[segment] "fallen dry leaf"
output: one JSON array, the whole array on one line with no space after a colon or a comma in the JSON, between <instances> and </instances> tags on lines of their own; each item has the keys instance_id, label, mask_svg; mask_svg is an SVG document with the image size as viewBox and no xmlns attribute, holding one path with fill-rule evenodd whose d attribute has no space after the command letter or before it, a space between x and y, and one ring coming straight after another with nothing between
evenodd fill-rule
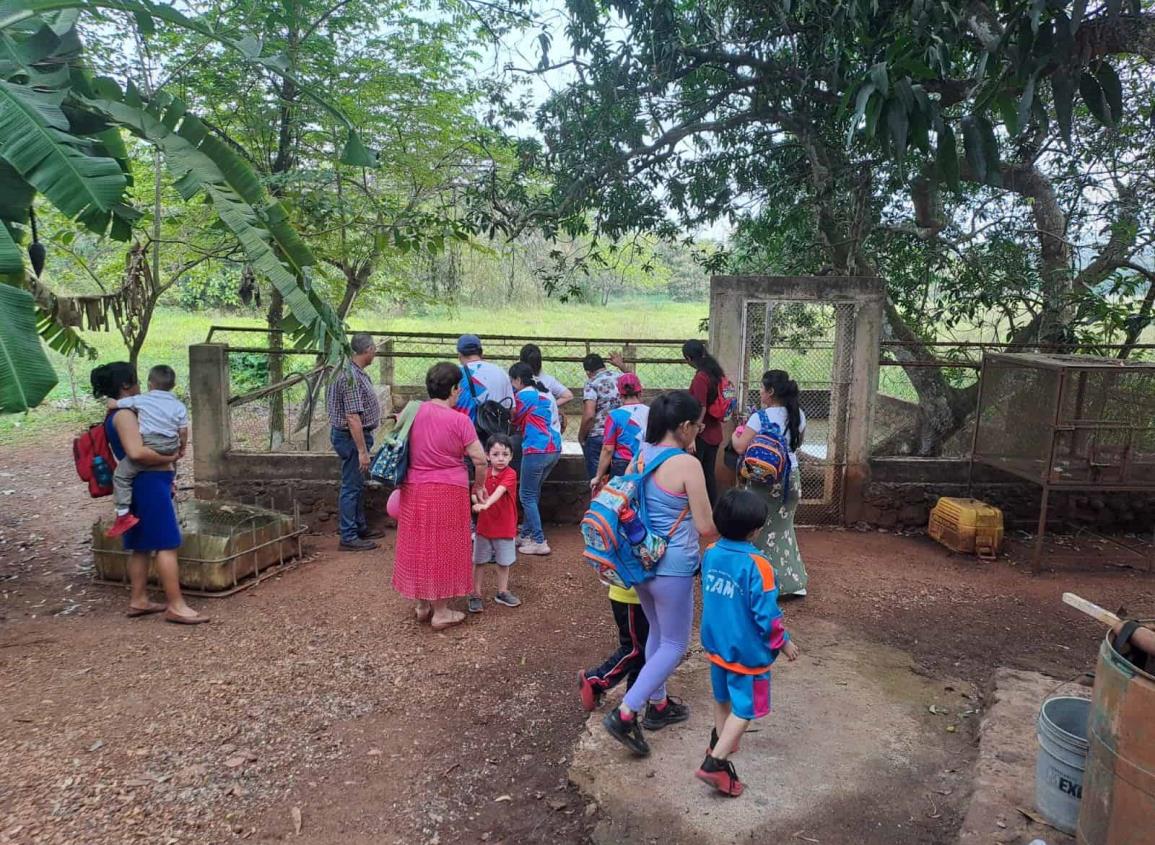
<instances>
[{"instance_id":1,"label":"fallen dry leaf","mask_svg":"<svg viewBox=\"0 0 1155 845\"><path fill-rule=\"evenodd\" d=\"M498 796L495 800L495 802L511 802L512 800L511 795L506 794Z\"/></svg>"},{"instance_id":2,"label":"fallen dry leaf","mask_svg":"<svg viewBox=\"0 0 1155 845\"><path fill-rule=\"evenodd\" d=\"M291 814L295 835L299 837L302 833L303 820L300 807L295 806L291 808Z\"/></svg>"}]
</instances>

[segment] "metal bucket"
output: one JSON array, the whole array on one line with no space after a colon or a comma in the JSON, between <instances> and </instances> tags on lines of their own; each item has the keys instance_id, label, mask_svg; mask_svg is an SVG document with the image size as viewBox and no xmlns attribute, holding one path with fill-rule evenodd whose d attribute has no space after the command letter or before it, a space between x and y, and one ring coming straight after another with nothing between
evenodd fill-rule
<instances>
[{"instance_id":1,"label":"metal bucket","mask_svg":"<svg viewBox=\"0 0 1155 845\"><path fill-rule=\"evenodd\" d=\"M1077 842L1081 845L1153 845L1155 841L1155 676L1138 669L1114 650L1112 637L1109 633L1100 648L1089 728L1089 751L1082 806L1078 821Z\"/></svg>"},{"instance_id":2,"label":"metal bucket","mask_svg":"<svg viewBox=\"0 0 1155 845\"><path fill-rule=\"evenodd\" d=\"M1090 703L1087 699L1063 696L1047 699L1041 707L1037 723L1038 751L1035 782L1036 808L1043 817L1058 829L1071 834L1075 834L1083 788L1083 778L1088 748L1087 733Z\"/></svg>"}]
</instances>

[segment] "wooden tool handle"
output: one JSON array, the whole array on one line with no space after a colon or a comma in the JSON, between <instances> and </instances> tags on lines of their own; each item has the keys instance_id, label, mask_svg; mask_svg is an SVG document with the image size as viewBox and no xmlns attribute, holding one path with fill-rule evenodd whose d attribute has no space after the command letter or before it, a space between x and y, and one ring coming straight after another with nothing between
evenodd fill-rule
<instances>
[{"instance_id":1,"label":"wooden tool handle","mask_svg":"<svg viewBox=\"0 0 1155 845\"><path fill-rule=\"evenodd\" d=\"M1089 616L1110 627L1118 625L1122 620L1116 615L1093 603L1073 593L1068 592L1063 594L1062 601Z\"/></svg>"}]
</instances>

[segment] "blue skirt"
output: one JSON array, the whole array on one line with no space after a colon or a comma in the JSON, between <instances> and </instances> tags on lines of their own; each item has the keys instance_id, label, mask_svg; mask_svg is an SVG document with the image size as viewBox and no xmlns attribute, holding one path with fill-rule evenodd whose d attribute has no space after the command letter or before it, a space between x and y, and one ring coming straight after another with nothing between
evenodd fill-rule
<instances>
[{"instance_id":1,"label":"blue skirt","mask_svg":"<svg viewBox=\"0 0 1155 845\"><path fill-rule=\"evenodd\" d=\"M140 519L139 523L124 535L124 548L129 551L146 552L178 549L183 542L173 500L173 483L176 475L169 471L144 471L136 475L133 484L133 499L131 512Z\"/></svg>"}]
</instances>

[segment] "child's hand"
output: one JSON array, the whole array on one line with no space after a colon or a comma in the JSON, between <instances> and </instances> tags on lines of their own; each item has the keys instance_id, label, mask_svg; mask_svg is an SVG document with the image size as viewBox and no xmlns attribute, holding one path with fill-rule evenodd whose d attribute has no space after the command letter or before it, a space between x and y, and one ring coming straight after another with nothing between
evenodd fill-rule
<instances>
[{"instance_id":1,"label":"child's hand","mask_svg":"<svg viewBox=\"0 0 1155 845\"><path fill-rule=\"evenodd\" d=\"M118 405L118 400L110 398L106 400L106 410L113 410L117 409Z\"/></svg>"},{"instance_id":2,"label":"child's hand","mask_svg":"<svg viewBox=\"0 0 1155 845\"><path fill-rule=\"evenodd\" d=\"M591 493L596 494L602 485L602 481L601 477L590 480L590 485Z\"/></svg>"},{"instance_id":3,"label":"child's hand","mask_svg":"<svg viewBox=\"0 0 1155 845\"><path fill-rule=\"evenodd\" d=\"M474 504L472 509L474 513L479 513L484 511L488 509L488 505L485 503L479 502Z\"/></svg>"},{"instance_id":4,"label":"child's hand","mask_svg":"<svg viewBox=\"0 0 1155 845\"><path fill-rule=\"evenodd\" d=\"M785 644L783 647L782 652L788 661L794 661L798 658L800 651L798 647L791 638Z\"/></svg>"}]
</instances>

